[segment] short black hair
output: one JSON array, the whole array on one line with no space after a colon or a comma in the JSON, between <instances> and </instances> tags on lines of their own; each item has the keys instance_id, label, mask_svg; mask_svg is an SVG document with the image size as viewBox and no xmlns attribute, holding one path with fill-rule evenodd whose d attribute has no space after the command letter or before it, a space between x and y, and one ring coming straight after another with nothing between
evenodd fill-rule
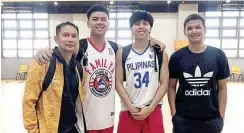
<instances>
[{"instance_id":1,"label":"short black hair","mask_svg":"<svg viewBox=\"0 0 244 133\"><path fill-rule=\"evenodd\" d=\"M152 29L154 21L154 20L152 16L149 12L142 10L138 10L134 12L133 13L130 18L129 20L130 28L132 28L132 27L135 23L139 21L144 20L148 22L149 22L149 23Z\"/></svg>"},{"instance_id":2,"label":"short black hair","mask_svg":"<svg viewBox=\"0 0 244 133\"><path fill-rule=\"evenodd\" d=\"M87 10L87 16L88 20L89 20L92 13L97 12L103 12L107 14L107 15L109 19L109 13L108 9L104 6L99 4L96 4L92 6Z\"/></svg>"},{"instance_id":3,"label":"short black hair","mask_svg":"<svg viewBox=\"0 0 244 133\"><path fill-rule=\"evenodd\" d=\"M56 36L57 34L57 37L60 32L62 27L66 26L67 25L73 26L77 31L77 32L79 36L79 31L78 27L74 24L68 21L66 22L60 23L60 24L56 26Z\"/></svg>"},{"instance_id":4,"label":"short black hair","mask_svg":"<svg viewBox=\"0 0 244 133\"><path fill-rule=\"evenodd\" d=\"M192 14L190 15L185 19L184 24L184 31L186 27L186 23L187 23L192 20L200 20L202 22L204 29L205 27L205 19L201 16L198 14Z\"/></svg>"}]
</instances>

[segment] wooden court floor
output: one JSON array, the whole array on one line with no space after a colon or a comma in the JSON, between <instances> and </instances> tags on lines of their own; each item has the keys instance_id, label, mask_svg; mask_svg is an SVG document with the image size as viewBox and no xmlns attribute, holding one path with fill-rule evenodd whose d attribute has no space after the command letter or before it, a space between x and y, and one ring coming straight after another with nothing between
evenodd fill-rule
<instances>
[{"instance_id":1,"label":"wooden court floor","mask_svg":"<svg viewBox=\"0 0 244 133\"><path fill-rule=\"evenodd\" d=\"M23 95L25 82L23 81L11 81L3 80L5 81L1 81L1 89L2 93L0 93L1 94L2 102L0 107L1 111L0 120L2 131L0 131L0 133L26 133L26 131L23 126L22 113L22 97ZM224 128L222 133L244 133L244 128L243 124L244 116L244 103L243 105L244 99L244 83L235 83L231 82L233 83L228 83L228 101L226 113L226 117L224 123ZM163 107L162 109L163 113L163 117L165 129L165 133L172 133L172 128L170 111L168 103L167 97L164 97L163 102ZM116 106L115 129L114 133L115 132L117 127L119 110L120 110L120 101L118 96L116 96Z\"/></svg>"}]
</instances>

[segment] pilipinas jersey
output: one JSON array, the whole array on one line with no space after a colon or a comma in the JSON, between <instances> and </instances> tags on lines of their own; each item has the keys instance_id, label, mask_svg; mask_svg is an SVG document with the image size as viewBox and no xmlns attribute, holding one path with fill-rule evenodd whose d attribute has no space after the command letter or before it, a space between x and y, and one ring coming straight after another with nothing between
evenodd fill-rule
<instances>
[{"instance_id":1,"label":"pilipinas jersey","mask_svg":"<svg viewBox=\"0 0 244 133\"><path fill-rule=\"evenodd\" d=\"M142 108L147 105L150 105L154 97L159 86L159 69L156 73L155 69L155 65L158 65L158 61L157 58L155 63L154 54L155 54L153 48L150 48L148 44L148 46L144 52L140 54L136 52L133 48L130 51L125 63L126 78L125 89L132 103L135 107ZM122 110L127 110L127 108L123 102L122 103Z\"/></svg>"},{"instance_id":2,"label":"pilipinas jersey","mask_svg":"<svg viewBox=\"0 0 244 133\"><path fill-rule=\"evenodd\" d=\"M114 126L115 99L115 52L107 40L105 43L105 45L103 50L99 50L88 40L88 49L87 47L88 61L87 66L85 66L85 70L87 75L86 80L86 90L87 88L86 95L84 105L84 112L86 120L87 128L89 130L96 130L103 129Z\"/></svg>"}]
</instances>

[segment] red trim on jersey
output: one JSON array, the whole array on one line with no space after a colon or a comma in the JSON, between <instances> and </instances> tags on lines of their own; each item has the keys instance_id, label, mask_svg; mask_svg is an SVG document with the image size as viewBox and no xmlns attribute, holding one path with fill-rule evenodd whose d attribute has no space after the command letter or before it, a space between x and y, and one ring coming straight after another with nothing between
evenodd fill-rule
<instances>
[{"instance_id":1,"label":"red trim on jersey","mask_svg":"<svg viewBox=\"0 0 244 133\"><path fill-rule=\"evenodd\" d=\"M101 53L102 52L104 51L106 43L106 40L104 43L102 47L102 49L97 48L94 43L92 43L91 39L88 37L87 39L88 41L95 50Z\"/></svg>"}]
</instances>

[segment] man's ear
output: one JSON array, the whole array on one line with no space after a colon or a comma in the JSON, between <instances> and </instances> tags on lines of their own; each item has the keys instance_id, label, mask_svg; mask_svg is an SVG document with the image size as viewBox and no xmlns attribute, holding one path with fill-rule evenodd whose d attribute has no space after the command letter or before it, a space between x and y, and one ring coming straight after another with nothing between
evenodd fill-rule
<instances>
[{"instance_id":1,"label":"man's ear","mask_svg":"<svg viewBox=\"0 0 244 133\"><path fill-rule=\"evenodd\" d=\"M54 36L54 40L56 43L57 45L58 43L58 37L56 36Z\"/></svg>"},{"instance_id":2,"label":"man's ear","mask_svg":"<svg viewBox=\"0 0 244 133\"><path fill-rule=\"evenodd\" d=\"M88 19L87 23L87 27L90 28L90 21Z\"/></svg>"}]
</instances>

